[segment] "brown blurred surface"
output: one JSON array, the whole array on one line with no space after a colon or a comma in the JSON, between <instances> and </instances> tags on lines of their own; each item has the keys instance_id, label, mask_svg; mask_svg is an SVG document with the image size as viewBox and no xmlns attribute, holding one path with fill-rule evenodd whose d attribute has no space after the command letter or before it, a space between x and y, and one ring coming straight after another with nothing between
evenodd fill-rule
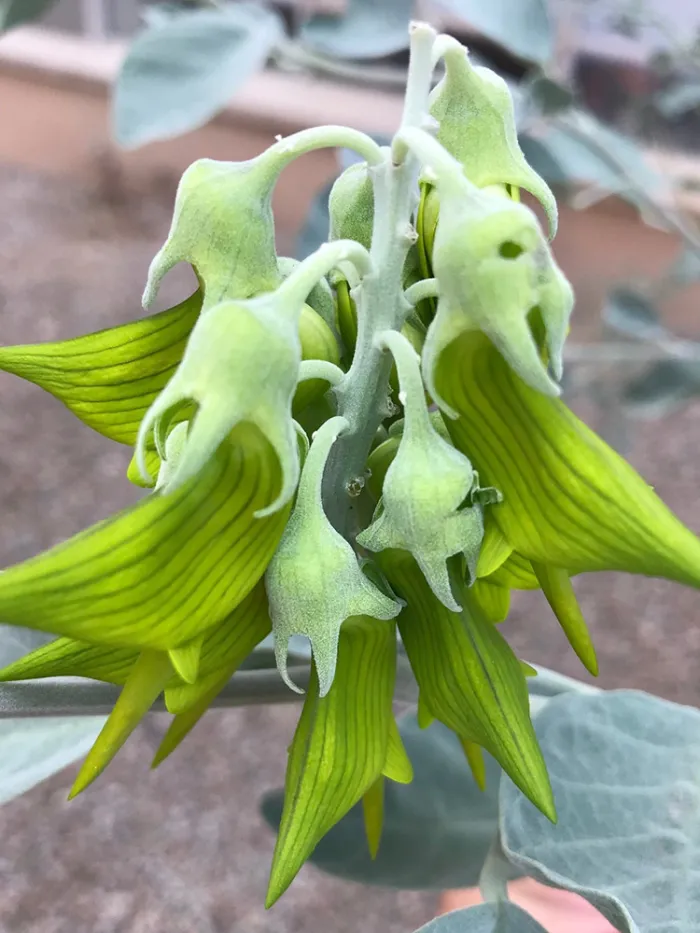
<instances>
[{"instance_id":1,"label":"brown blurred surface","mask_svg":"<svg viewBox=\"0 0 700 933\"><path fill-rule=\"evenodd\" d=\"M0 933L222 933L264 930L387 933L413 930L436 911L431 894L400 894L340 883L307 867L271 914L261 907L274 840L256 812L260 792L282 783L286 749L296 712L291 708L210 713L174 758L152 775L147 765L166 722L155 716L134 737L96 786L70 805L64 800L72 775L64 772L0 810ZM77 178L46 177L21 169L0 169L0 341L14 343L67 337L123 321L140 313L140 294L149 262L168 228L175 179L168 176L138 187L111 173L111 163L96 163ZM130 453L93 434L50 397L15 378L0 374L0 497L1 503L0 566L23 559L134 500L136 493L123 476ZM641 687L684 702L700 702L698 594L670 584L615 575L579 579L577 586L600 653L603 685ZM700 404L664 421L632 425L628 455L669 504L694 528L700 531ZM524 657L576 676L582 672L540 595L523 594L504 630ZM598 257L606 253L601 234L589 225L584 240L564 216L561 249L576 243L580 277L597 286L595 265L586 270L582 250L589 240ZM162 301L179 298L188 286L186 274L173 276ZM291 229L284 226L281 239L289 244ZM584 300L581 316L594 305Z\"/></svg>"}]
</instances>

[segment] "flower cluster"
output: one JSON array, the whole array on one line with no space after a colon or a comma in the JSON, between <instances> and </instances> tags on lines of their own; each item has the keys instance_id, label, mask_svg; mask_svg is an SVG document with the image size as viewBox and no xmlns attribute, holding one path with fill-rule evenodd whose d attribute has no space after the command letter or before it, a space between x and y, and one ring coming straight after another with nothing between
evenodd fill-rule
<instances>
[{"instance_id":1,"label":"flower cluster","mask_svg":"<svg viewBox=\"0 0 700 933\"><path fill-rule=\"evenodd\" d=\"M584 666L597 673L596 655L570 581L579 572L616 570L662 577L700 587L700 544L628 464L574 416L559 397L563 347L574 297L534 213L518 199L521 187L539 200L555 233L556 201L519 151L509 90L491 71L473 66L460 44L415 25L406 115L389 149L336 126L300 133L244 164L197 161L180 181L170 235L151 266L144 302L148 304L171 265L186 260L197 274L199 289L173 309L62 343L0 348L0 368L40 385L106 438L135 448L129 478L153 490L130 508L0 575L0 619L58 637L0 672L2 681L71 675L122 685L120 697L75 780L73 796L101 773L160 694L174 717L153 764L169 757L259 643L272 632L280 676L297 692L286 667L289 637L307 636L313 657L301 715L288 755L284 810L272 867L268 904L281 895L325 832L362 800L371 852L380 844L383 781L411 781L411 769L391 710L399 638L418 683L420 723L438 719L459 735L476 779L482 781L484 748L538 808L556 820L550 783L530 718L526 678L534 671L517 658L495 624L507 617L511 589L540 588ZM301 263L276 256L271 197L278 175L290 159L315 146L354 144L366 160L343 173L332 192L329 241ZM431 70L441 56L446 74L429 96Z\"/></svg>"}]
</instances>

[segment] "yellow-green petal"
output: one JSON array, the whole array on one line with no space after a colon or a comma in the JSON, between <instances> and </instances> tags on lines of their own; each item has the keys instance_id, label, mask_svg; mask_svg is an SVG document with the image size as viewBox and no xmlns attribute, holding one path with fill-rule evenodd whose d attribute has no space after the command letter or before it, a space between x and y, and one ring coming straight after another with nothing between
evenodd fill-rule
<instances>
[{"instance_id":1,"label":"yellow-green petal","mask_svg":"<svg viewBox=\"0 0 700 933\"><path fill-rule=\"evenodd\" d=\"M481 791L486 790L486 773L485 762L482 749L478 744L464 739L460 739L461 744L470 769L475 782Z\"/></svg>"},{"instance_id":2,"label":"yellow-green petal","mask_svg":"<svg viewBox=\"0 0 700 933\"><path fill-rule=\"evenodd\" d=\"M362 798L364 825L370 856L373 860L377 857L383 828L384 806L384 777L380 775L364 794Z\"/></svg>"},{"instance_id":3,"label":"yellow-green petal","mask_svg":"<svg viewBox=\"0 0 700 933\"><path fill-rule=\"evenodd\" d=\"M254 514L273 500L280 488L280 468L273 449L252 426L242 424L233 432L199 474L172 494L155 493L130 508L47 551L0 574L0 617L4 622L107 645L169 649L184 644L227 616L242 600L261 577L277 545L288 516L288 508L261 519Z\"/></svg>"},{"instance_id":4,"label":"yellow-green petal","mask_svg":"<svg viewBox=\"0 0 700 933\"><path fill-rule=\"evenodd\" d=\"M83 677L120 685L125 683L139 655L138 649L108 647L70 638L58 638L36 649L0 670L0 682L67 676Z\"/></svg>"},{"instance_id":5,"label":"yellow-green petal","mask_svg":"<svg viewBox=\"0 0 700 933\"><path fill-rule=\"evenodd\" d=\"M224 621L208 631L202 649L199 677L195 684L185 684L170 682L165 689L166 708L175 715L156 753L151 766L155 768L176 749L197 723L248 655L272 631L264 585L261 581Z\"/></svg>"},{"instance_id":6,"label":"yellow-green petal","mask_svg":"<svg viewBox=\"0 0 700 933\"><path fill-rule=\"evenodd\" d=\"M492 517L490 508L484 516L484 534L478 559L476 573L477 578L487 577L501 567L511 554L513 549L503 535L498 525Z\"/></svg>"},{"instance_id":7,"label":"yellow-green petal","mask_svg":"<svg viewBox=\"0 0 700 933\"><path fill-rule=\"evenodd\" d=\"M224 673L207 675L201 682L204 688L198 695L195 701L183 712L174 717L152 760L151 767L155 768L165 760L181 743L202 717L218 694L229 680L229 671Z\"/></svg>"},{"instance_id":8,"label":"yellow-green petal","mask_svg":"<svg viewBox=\"0 0 700 933\"><path fill-rule=\"evenodd\" d=\"M507 617L510 605L510 588L491 583L489 580L477 580L471 588L471 595L487 618L492 622L496 623L504 621Z\"/></svg>"},{"instance_id":9,"label":"yellow-green petal","mask_svg":"<svg viewBox=\"0 0 700 933\"><path fill-rule=\"evenodd\" d=\"M483 578L484 582L509 589L532 590L541 588L539 582L532 568L532 563L516 551L512 551L508 558L494 571L488 576Z\"/></svg>"},{"instance_id":10,"label":"yellow-green petal","mask_svg":"<svg viewBox=\"0 0 700 933\"><path fill-rule=\"evenodd\" d=\"M637 472L558 400L535 392L523 383L483 335L473 333L460 337L444 350L437 367L437 383L441 394L459 417L448 425L455 444L469 456L484 482L497 486L503 494L503 503L493 506L492 514L511 546L527 559L566 568L571 574L587 571L618 570L672 579L693 586L700 586L700 540L678 520Z\"/></svg>"},{"instance_id":11,"label":"yellow-green petal","mask_svg":"<svg viewBox=\"0 0 700 933\"><path fill-rule=\"evenodd\" d=\"M452 613L436 600L409 554L399 551L386 551L378 555L378 562L392 585L407 603L398 618L399 629L423 698L432 714L464 739L478 744L490 752L525 795L551 819L555 819L554 803L545 764L530 720L527 685L518 660L496 628L481 612L466 587L461 594L463 613Z\"/></svg>"},{"instance_id":12,"label":"yellow-green petal","mask_svg":"<svg viewBox=\"0 0 700 933\"><path fill-rule=\"evenodd\" d=\"M200 313L202 301L201 291L197 291L182 303L166 311L119 326L65 341L0 348L0 369L17 375L41 387L59 400L87 425L110 439L130 445L135 442L141 420L151 404L170 379L181 360L188 337Z\"/></svg>"},{"instance_id":13,"label":"yellow-green petal","mask_svg":"<svg viewBox=\"0 0 700 933\"><path fill-rule=\"evenodd\" d=\"M382 772L383 776L397 783L408 784L413 780L413 770L411 762L406 751L396 722L392 719L389 726L386 759Z\"/></svg>"},{"instance_id":14,"label":"yellow-green petal","mask_svg":"<svg viewBox=\"0 0 700 933\"><path fill-rule=\"evenodd\" d=\"M598 676L598 662L595 649L587 626L575 594L567 571L550 565L533 562L532 566L543 592L573 649L587 670L594 676Z\"/></svg>"},{"instance_id":15,"label":"yellow-green petal","mask_svg":"<svg viewBox=\"0 0 700 933\"><path fill-rule=\"evenodd\" d=\"M194 684L198 676L199 666L203 640L203 636L198 636L175 648L169 649L168 653L174 670L187 684Z\"/></svg>"},{"instance_id":16,"label":"yellow-green petal","mask_svg":"<svg viewBox=\"0 0 700 933\"><path fill-rule=\"evenodd\" d=\"M381 774L387 755L387 738L392 717L392 699L395 675L395 624L356 616L345 622L341 629L337 668L333 684L325 697L320 698L318 679L314 668L300 719L289 753L285 787L284 807L272 865L266 905L271 906L287 888L323 835L359 801Z\"/></svg>"},{"instance_id":17,"label":"yellow-green petal","mask_svg":"<svg viewBox=\"0 0 700 933\"><path fill-rule=\"evenodd\" d=\"M171 713L178 714L188 711L223 678L221 689L252 651L272 631L264 585L261 580L248 595L223 621L208 630L203 644L198 681L193 684L183 684L178 682L168 685L165 692L166 707Z\"/></svg>"},{"instance_id":18,"label":"yellow-green petal","mask_svg":"<svg viewBox=\"0 0 700 933\"><path fill-rule=\"evenodd\" d=\"M172 668L167 653L145 649L141 654L129 676L111 713L89 752L79 772L69 795L70 800L92 783L104 770L120 749L161 692L172 673Z\"/></svg>"}]
</instances>

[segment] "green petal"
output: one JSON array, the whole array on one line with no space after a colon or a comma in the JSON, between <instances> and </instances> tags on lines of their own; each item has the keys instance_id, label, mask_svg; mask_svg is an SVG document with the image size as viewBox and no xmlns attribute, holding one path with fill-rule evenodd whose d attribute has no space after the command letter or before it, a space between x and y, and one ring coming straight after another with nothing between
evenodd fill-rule
<instances>
[{"instance_id":1,"label":"green petal","mask_svg":"<svg viewBox=\"0 0 700 933\"><path fill-rule=\"evenodd\" d=\"M435 717L428 707L425 695L421 690L419 692L416 715L419 728L424 729L428 728L435 720Z\"/></svg>"},{"instance_id":2,"label":"green petal","mask_svg":"<svg viewBox=\"0 0 700 933\"><path fill-rule=\"evenodd\" d=\"M532 590L541 588L539 582L532 568L531 562L514 550L500 567L488 576L482 579L486 582L509 589Z\"/></svg>"},{"instance_id":3,"label":"green petal","mask_svg":"<svg viewBox=\"0 0 700 933\"><path fill-rule=\"evenodd\" d=\"M486 790L486 770L482 748L477 744L464 739L460 739L468 764L475 782L481 791Z\"/></svg>"},{"instance_id":4,"label":"green petal","mask_svg":"<svg viewBox=\"0 0 700 933\"><path fill-rule=\"evenodd\" d=\"M111 761L157 698L172 673L172 668L167 653L146 649L140 656L129 676L112 711L85 760L80 770L69 795L69 800L81 792L97 778Z\"/></svg>"},{"instance_id":5,"label":"green petal","mask_svg":"<svg viewBox=\"0 0 700 933\"><path fill-rule=\"evenodd\" d=\"M284 807L272 866L266 906L271 906L286 889L323 835L359 801L381 774L387 755L387 737L393 716L392 700L395 672L395 624L357 616L345 623L341 630L337 669L333 684L325 698L319 698L318 678L314 667L304 706L289 753L285 789Z\"/></svg>"},{"instance_id":6,"label":"green petal","mask_svg":"<svg viewBox=\"0 0 700 933\"><path fill-rule=\"evenodd\" d=\"M154 757L151 767L155 768L177 748L201 718L247 656L270 632L271 628L264 585L260 582L248 596L231 614L224 622L209 631L204 641L200 663L200 677L195 684L180 684L167 686L165 690L166 706L170 712L176 713Z\"/></svg>"},{"instance_id":7,"label":"green petal","mask_svg":"<svg viewBox=\"0 0 700 933\"><path fill-rule=\"evenodd\" d=\"M484 519L484 534L478 559L476 574L478 578L486 577L495 572L507 559L511 554L513 549L507 541L491 515L491 511L487 510Z\"/></svg>"},{"instance_id":8,"label":"green petal","mask_svg":"<svg viewBox=\"0 0 700 933\"><path fill-rule=\"evenodd\" d=\"M347 354L351 360L357 340L357 312L353 300L350 295L349 284L344 280L340 280L335 284L337 300L337 323Z\"/></svg>"},{"instance_id":9,"label":"green petal","mask_svg":"<svg viewBox=\"0 0 700 933\"><path fill-rule=\"evenodd\" d=\"M230 675L228 671L224 673L212 674L200 680L200 688L195 701L188 706L185 712L179 714L174 717L154 756L151 767L155 768L175 750L194 727L229 680Z\"/></svg>"},{"instance_id":10,"label":"green petal","mask_svg":"<svg viewBox=\"0 0 700 933\"><path fill-rule=\"evenodd\" d=\"M200 312L202 298L198 291L181 303L166 311L133 322L66 341L0 348L0 369L17 375L43 388L64 404L87 425L110 439L130 445L135 442L140 422L150 405L167 383L181 360L188 337Z\"/></svg>"},{"instance_id":11,"label":"green petal","mask_svg":"<svg viewBox=\"0 0 700 933\"><path fill-rule=\"evenodd\" d=\"M595 676L598 676L598 662L594 646L587 626L574 592L569 575L565 570L544 564L532 563L533 569L540 583L542 590L576 654L589 672Z\"/></svg>"},{"instance_id":12,"label":"green petal","mask_svg":"<svg viewBox=\"0 0 700 933\"><path fill-rule=\"evenodd\" d=\"M182 645L169 650L168 653L173 667L177 674L188 684L194 684L197 679L198 675L201 652L202 648L203 636L199 636Z\"/></svg>"},{"instance_id":13,"label":"green petal","mask_svg":"<svg viewBox=\"0 0 700 933\"><path fill-rule=\"evenodd\" d=\"M383 776L397 783L408 784L413 780L413 768L406 751L396 721L390 721L385 765L382 772Z\"/></svg>"},{"instance_id":14,"label":"green petal","mask_svg":"<svg viewBox=\"0 0 700 933\"><path fill-rule=\"evenodd\" d=\"M448 426L456 445L470 457L483 479L503 492L504 502L492 508L493 515L509 543L527 559L566 568L571 574L587 571L618 570L667 578L700 587L700 541L676 518L635 470L586 426L559 400L536 393L523 383L482 335L470 334L454 341L443 353L437 368L437 384L446 401L460 416Z\"/></svg>"},{"instance_id":15,"label":"green petal","mask_svg":"<svg viewBox=\"0 0 700 933\"><path fill-rule=\"evenodd\" d=\"M165 696L167 709L172 713L179 714L187 711L201 699L223 677L221 689L251 652L272 631L264 585L261 581L242 602L224 620L208 630L202 648L199 678L195 684L173 683L166 688Z\"/></svg>"},{"instance_id":16,"label":"green petal","mask_svg":"<svg viewBox=\"0 0 700 933\"><path fill-rule=\"evenodd\" d=\"M59 638L38 648L0 670L0 682L67 676L83 677L121 685L125 683L139 655L138 649L106 647L68 638Z\"/></svg>"},{"instance_id":17,"label":"green petal","mask_svg":"<svg viewBox=\"0 0 700 933\"><path fill-rule=\"evenodd\" d=\"M362 800L364 824L370 855L372 859L376 858L379 848L383 828L384 806L384 777L380 776L363 795Z\"/></svg>"},{"instance_id":18,"label":"green petal","mask_svg":"<svg viewBox=\"0 0 700 933\"><path fill-rule=\"evenodd\" d=\"M461 614L450 612L435 599L407 552L381 552L378 561L392 585L408 602L398 619L400 632L422 695L433 714L462 738L477 743L491 753L528 798L551 819L555 819L554 803L546 769L530 719L527 686L519 662L494 625L485 618L466 588L461 593L464 609Z\"/></svg>"},{"instance_id":19,"label":"green petal","mask_svg":"<svg viewBox=\"0 0 700 933\"><path fill-rule=\"evenodd\" d=\"M494 584L487 580L477 580L471 588L471 595L484 614L491 622L498 623L504 621L507 617L510 605L510 592L509 588Z\"/></svg>"},{"instance_id":20,"label":"green petal","mask_svg":"<svg viewBox=\"0 0 700 933\"><path fill-rule=\"evenodd\" d=\"M152 647L167 650L183 644L227 616L260 579L276 547L288 516L288 508L265 518L255 518L255 513L273 500L281 484L277 456L258 431L246 424L237 428L200 473L172 495L157 493L42 554L0 573L0 617L3 621L78 639L116 646Z\"/></svg>"}]
</instances>

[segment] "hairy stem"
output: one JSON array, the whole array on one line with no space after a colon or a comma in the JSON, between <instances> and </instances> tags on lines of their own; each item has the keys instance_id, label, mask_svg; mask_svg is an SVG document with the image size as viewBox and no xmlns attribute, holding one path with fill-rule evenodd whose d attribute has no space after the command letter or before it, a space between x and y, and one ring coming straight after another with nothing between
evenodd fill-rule
<instances>
[{"instance_id":1,"label":"hairy stem","mask_svg":"<svg viewBox=\"0 0 700 933\"><path fill-rule=\"evenodd\" d=\"M373 270L352 293L357 306L358 324L357 340L352 364L345 378L335 390L339 413L347 420L349 427L337 441L329 459L324 485L324 505L329 519L340 532L348 535L349 500L348 491L351 481L362 476L372 440L381 422L388 415L389 379L392 358L377 345L376 338L381 331L400 329L411 307L403 296L403 271L407 253L416 236L411 220L415 210L419 162L400 139L401 130L422 126L425 122L432 75L432 49L436 34L430 26L416 23L411 30L411 54L402 125L390 152L384 150L382 162L371 169L374 180L374 223L370 254Z\"/></svg>"}]
</instances>

